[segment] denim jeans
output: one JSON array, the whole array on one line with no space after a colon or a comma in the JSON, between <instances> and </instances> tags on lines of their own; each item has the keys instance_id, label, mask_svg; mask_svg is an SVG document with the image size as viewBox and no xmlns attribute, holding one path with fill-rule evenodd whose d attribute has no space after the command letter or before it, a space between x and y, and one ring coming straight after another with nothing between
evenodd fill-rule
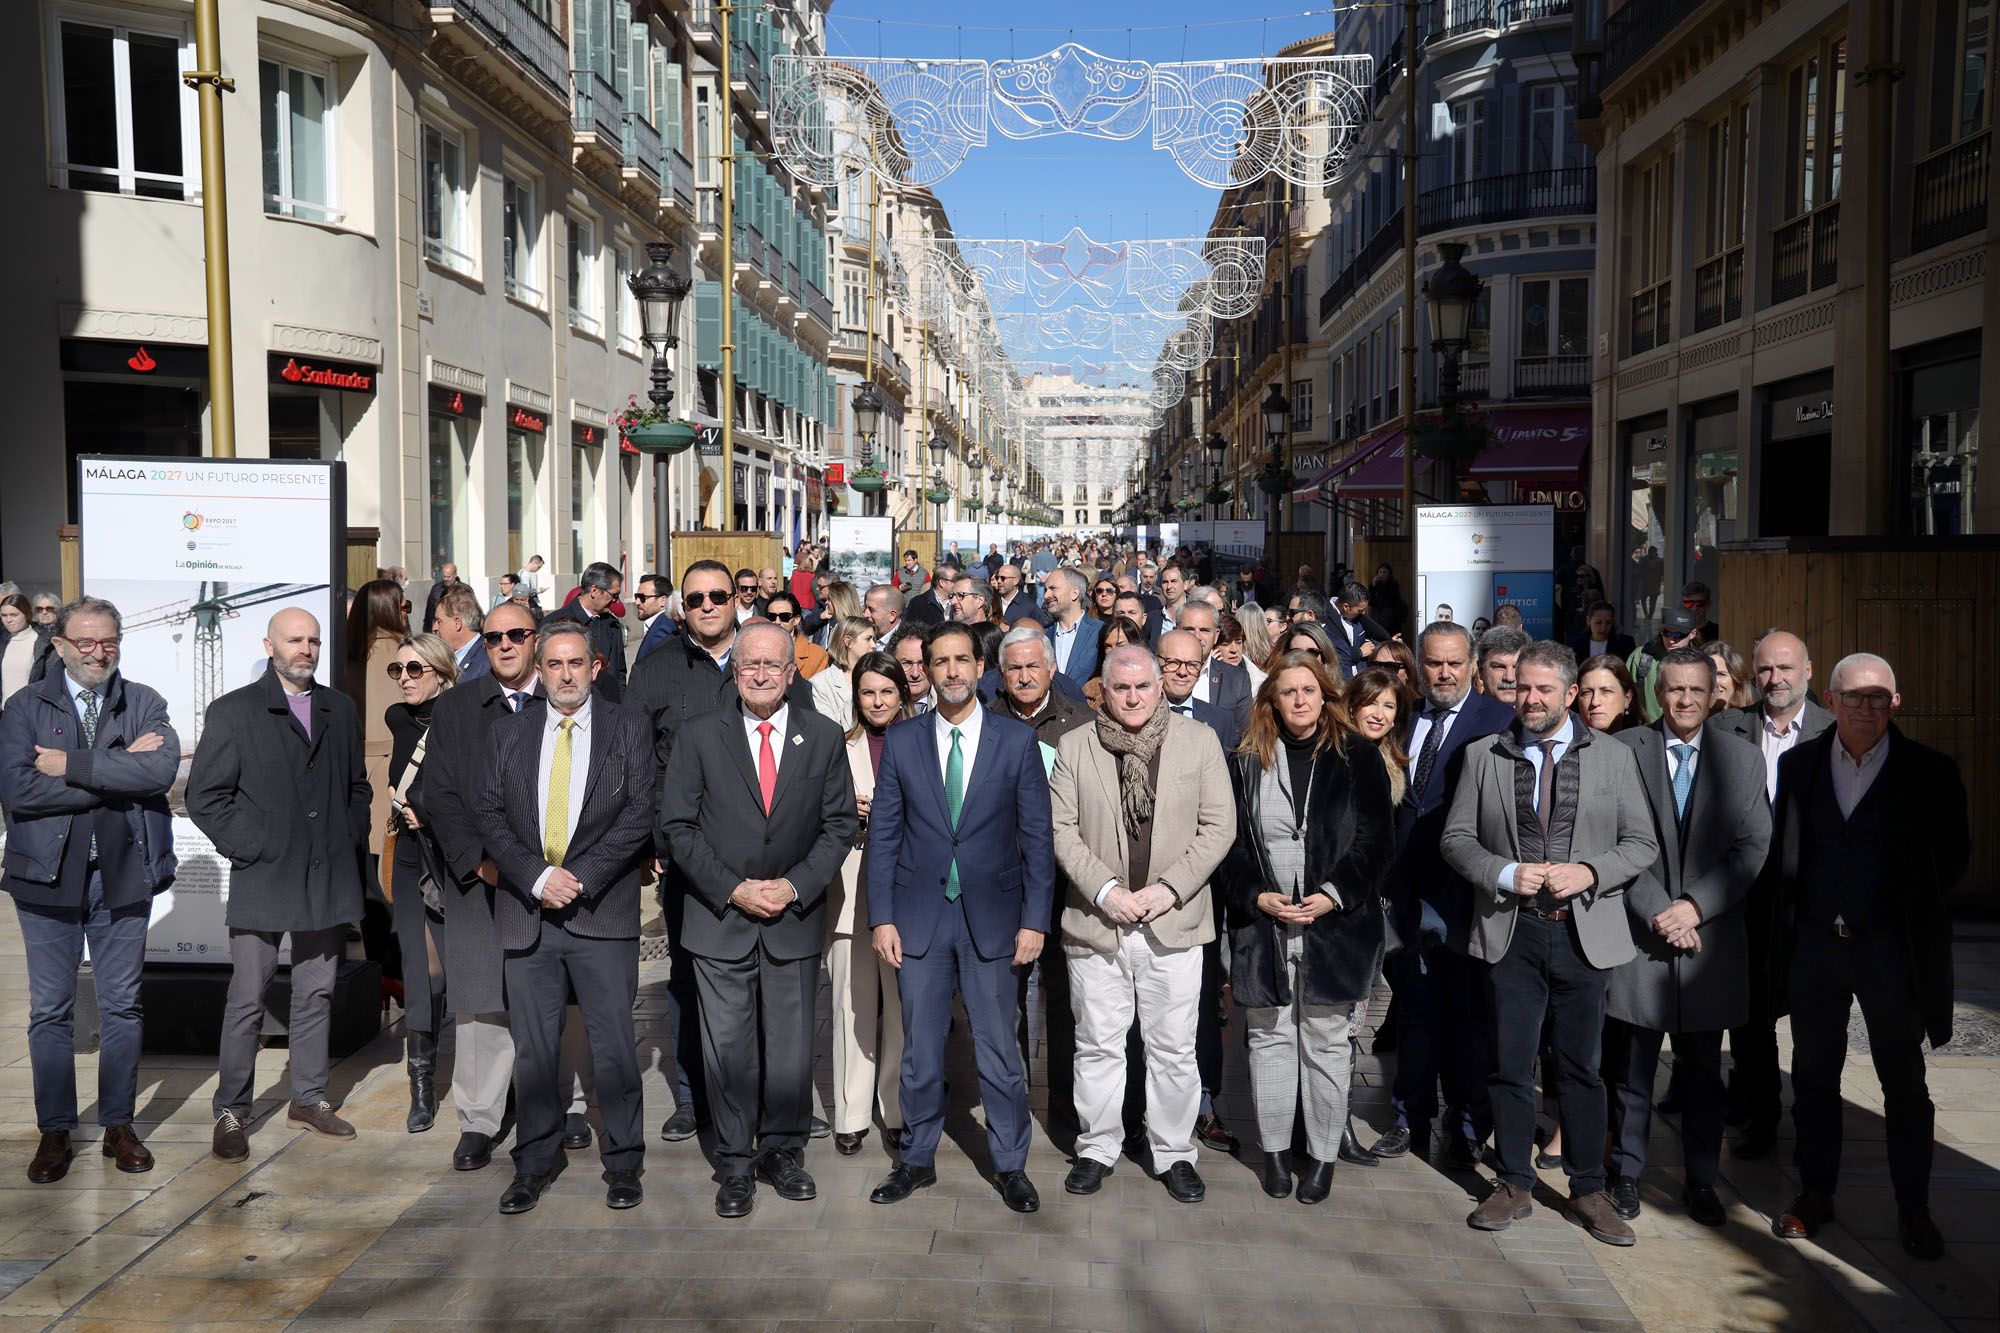
<instances>
[{"instance_id":1,"label":"denim jeans","mask_svg":"<svg viewBox=\"0 0 2000 1333\"><path fill-rule=\"evenodd\" d=\"M113 909L105 905L101 872L90 873L85 904L77 908L16 903L27 962L30 998L29 1044L38 1124L42 1132L73 1131L78 1124L74 1050L74 1011L78 970L87 940L101 1019L99 1066L98 1123L106 1127L133 1122L143 1024L139 985L151 902L144 901Z\"/></svg>"}]
</instances>

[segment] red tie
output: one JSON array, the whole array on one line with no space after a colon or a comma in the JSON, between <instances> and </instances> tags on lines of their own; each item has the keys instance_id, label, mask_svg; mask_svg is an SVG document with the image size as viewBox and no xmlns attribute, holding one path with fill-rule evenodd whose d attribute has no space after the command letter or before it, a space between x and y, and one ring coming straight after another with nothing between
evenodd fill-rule
<instances>
[{"instance_id":1,"label":"red tie","mask_svg":"<svg viewBox=\"0 0 2000 1333\"><path fill-rule=\"evenodd\" d=\"M771 735L774 729L769 721L759 723L757 728L760 738L760 747L758 761L759 787L765 811L768 816L771 811L777 777L775 756L771 742Z\"/></svg>"}]
</instances>

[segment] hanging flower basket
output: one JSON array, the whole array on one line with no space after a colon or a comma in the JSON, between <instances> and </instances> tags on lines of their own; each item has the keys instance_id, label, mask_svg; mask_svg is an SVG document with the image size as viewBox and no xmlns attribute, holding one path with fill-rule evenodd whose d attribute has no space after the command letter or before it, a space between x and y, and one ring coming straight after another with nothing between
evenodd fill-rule
<instances>
[{"instance_id":1,"label":"hanging flower basket","mask_svg":"<svg viewBox=\"0 0 2000 1333\"><path fill-rule=\"evenodd\" d=\"M944 488L930 488L923 493L924 501L934 505L941 505L948 502L952 497L952 492Z\"/></svg>"},{"instance_id":2,"label":"hanging flower basket","mask_svg":"<svg viewBox=\"0 0 2000 1333\"><path fill-rule=\"evenodd\" d=\"M695 428L689 423L671 419L656 408L641 405L635 397L630 397L627 405L611 418L612 425L618 430L622 438L644 453L672 457L693 446L696 436Z\"/></svg>"},{"instance_id":3,"label":"hanging flower basket","mask_svg":"<svg viewBox=\"0 0 2000 1333\"><path fill-rule=\"evenodd\" d=\"M1217 486L1209 488L1204 497L1205 503L1211 506L1218 507L1229 503L1233 497L1233 493L1228 487Z\"/></svg>"},{"instance_id":4,"label":"hanging flower basket","mask_svg":"<svg viewBox=\"0 0 2000 1333\"><path fill-rule=\"evenodd\" d=\"M880 467L865 466L848 475L847 483L849 487L864 494L875 494L887 489L890 481Z\"/></svg>"},{"instance_id":5,"label":"hanging flower basket","mask_svg":"<svg viewBox=\"0 0 2000 1333\"><path fill-rule=\"evenodd\" d=\"M1418 455L1437 461L1460 463L1476 458L1484 449L1489 441L1489 435L1484 425L1459 414L1452 414L1441 418L1429 425L1418 429L1415 438L1415 449Z\"/></svg>"},{"instance_id":6,"label":"hanging flower basket","mask_svg":"<svg viewBox=\"0 0 2000 1333\"><path fill-rule=\"evenodd\" d=\"M1266 495L1275 497L1287 494L1295 488L1296 478L1289 468L1267 468L1257 476L1257 485L1260 491Z\"/></svg>"}]
</instances>

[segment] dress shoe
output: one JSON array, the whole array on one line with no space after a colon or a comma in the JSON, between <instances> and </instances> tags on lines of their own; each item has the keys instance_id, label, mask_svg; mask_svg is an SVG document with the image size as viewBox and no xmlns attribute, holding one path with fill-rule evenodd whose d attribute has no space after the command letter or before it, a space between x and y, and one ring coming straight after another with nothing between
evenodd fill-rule
<instances>
[{"instance_id":1,"label":"dress shoe","mask_svg":"<svg viewBox=\"0 0 2000 1333\"><path fill-rule=\"evenodd\" d=\"M1627 1221L1635 1220L1640 1214L1641 1204L1638 1184L1636 1180L1628 1177L1616 1176L1610 1179L1608 1191L1612 1200L1613 1209L1619 1217Z\"/></svg>"},{"instance_id":2,"label":"dress shoe","mask_svg":"<svg viewBox=\"0 0 2000 1333\"><path fill-rule=\"evenodd\" d=\"M1112 1173L1113 1168L1094 1159L1079 1156L1064 1179L1064 1188L1066 1192L1079 1195L1090 1195L1098 1192L1105 1177Z\"/></svg>"},{"instance_id":3,"label":"dress shoe","mask_svg":"<svg viewBox=\"0 0 2000 1333\"><path fill-rule=\"evenodd\" d=\"M1594 1239L1609 1245L1627 1247L1636 1243L1636 1236L1628 1222L1618 1214L1615 1204L1609 1192L1602 1190L1568 1200L1568 1210L1572 1216Z\"/></svg>"},{"instance_id":4,"label":"dress shoe","mask_svg":"<svg viewBox=\"0 0 2000 1333\"><path fill-rule=\"evenodd\" d=\"M818 1116L812 1116L810 1122L809 1136L813 1139L825 1139L831 1134L831 1128L830 1123Z\"/></svg>"},{"instance_id":5,"label":"dress shoe","mask_svg":"<svg viewBox=\"0 0 2000 1333\"><path fill-rule=\"evenodd\" d=\"M1040 1202L1038 1193L1024 1170L999 1172L995 1180L1003 1201L1011 1210L1020 1213L1032 1213L1038 1211Z\"/></svg>"},{"instance_id":6,"label":"dress shoe","mask_svg":"<svg viewBox=\"0 0 2000 1333\"><path fill-rule=\"evenodd\" d=\"M1378 1166L1380 1162L1379 1156L1369 1148L1363 1147L1355 1136L1350 1123L1343 1131L1337 1155L1339 1160L1360 1166L1371 1167Z\"/></svg>"},{"instance_id":7,"label":"dress shoe","mask_svg":"<svg viewBox=\"0 0 2000 1333\"><path fill-rule=\"evenodd\" d=\"M352 1139L357 1135L353 1126L337 1115L330 1102L321 1100L311 1105L294 1101L288 1107L287 1122L323 1136L338 1139Z\"/></svg>"},{"instance_id":8,"label":"dress shoe","mask_svg":"<svg viewBox=\"0 0 2000 1333\"><path fill-rule=\"evenodd\" d=\"M837 1132L832 1136L836 1151L842 1156L852 1156L860 1151L868 1132L865 1128L857 1133Z\"/></svg>"},{"instance_id":9,"label":"dress shoe","mask_svg":"<svg viewBox=\"0 0 2000 1333\"><path fill-rule=\"evenodd\" d=\"M592 1144L594 1136L585 1115L571 1113L566 1116L564 1134L561 1140L561 1147L566 1150L577 1151L588 1149Z\"/></svg>"},{"instance_id":10,"label":"dress shoe","mask_svg":"<svg viewBox=\"0 0 2000 1333\"><path fill-rule=\"evenodd\" d=\"M499 1212L504 1215L515 1215L532 1210L551 1182L549 1177L529 1174L517 1174L504 1191L499 1202Z\"/></svg>"},{"instance_id":11,"label":"dress shoe","mask_svg":"<svg viewBox=\"0 0 2000 1333\"><path fill-rule=\"evenodd\" d=\"M1944 1240L1927 1207L1899 1208L1898 1225L1899 1237L1905 1252L1914 1258L1927 1261L1940 1259L1944 1252Z\"/></svg>"},{"instance_id":12,"label":"dress shoe","mask_svg":"<svg viewBox=\"0 0 2000 1333\"><path fill-rule=\"evenodd\" d=\"M1329 1195L1334 1172L1334 1162L1322 1161L1308 1156L1305 1161L1296 1190L1297 1201L1306 1205L1314 1205L1324 1201Z\"/></svg>"},{"instance_id":13,"label":"dress shoe","mask_svg":"<svg viewBox=\"0 0 2000 1333\"><path fill-rule=\"evenodd\" d=\"M640 1172L635 1170L609 1172L607 1187L606 1203L609 1208L616 1210L630 1209L639 1205L643 1199L643 1188L640 1182Z\"/></svg>"},{"instance_id":14,"label":"dress shoe","mask_svg":"<svg viewBox=\"0 0 2000 1333\"><path fill-rule=\"evenodd\" d=\"M796 1149L780 1149L766 1152L757 1165L756 1176L770 1184L781 1198L797 1202L808 1201L816 1198L816 1186L812 1177L802 1165L800 1151Z\"/></svg>"},{"instance_id":15,"label":"dress shoe","mask_svg":"<svg viewBox=\"0 0 2000 1333\"><path fill-rule=\"evenodd\" d=\"M1393 1127L1379 1137L1369 1150L1376 1158L1396 1158L1404 1156L1410 1151L1413 1144L1413 1135L1410 1128L1400 1124Z\"/></svg>"},{"instance_id":16,"label":"dress shoe","mask_svg":"<svg viewBox=\"0 0 2000 1333\"><path fill-rule=\"evenodd\" d=\"M662 1139L669 1142L679 1142L695 1137L698 1132L698 1123L692 1107L681 1106L676 1109L663 1125L661 1132Z\"/></svg>"},{"instance_id":17,"label":"dress shoe","mask_svg":"<svg viewBox=\"0 0 2000 1333\"><path fill-rule=\"evenodd\" d=\"M1449 1136L1440 1169L1451 1171L1468 1172L1478 1169L1480 1160L1480 1145L1462 1134L1454 1133Z\"/></svg>"},{"instance_id":18,"label":"dress shoe","mask_svg":"<svg viewBox=\"0 0 2000 1333\"><path fill-rule=\"evenodd\" d=\"M1713 1186L1689 1184L1684 1187L1681 1197L1691 1220L1706 1227L1721 1227L1727 1222L1726 1210Z\"/></svg>"},{"instance_id":19,"label":"dress shoe","mask_svg":"<svg viewBox=\"0 0 2000 1333\"><path fill-rule=\"evenodd\" d=\"M907 1163L897 1163L890 1171L885 1180L870 1193L870 1201L879 1204L893 1204L908 1198L917 1190L934 1185L937 1179L935 1169L929 1166L918 1166Z\"/></svg>"},{"instance_id":20,"label":"dress shoe","mask_svg":"<svg viewBox=\"0 0 2000 1333\"><path fill-rule=\"evenodd\" d=\"M412 1060L409 1064L410 1104L406 1122L406 1131L413 1134L425 1132L434 1127L437 1105L434 1064Z\"/></svg>"},{"instance_id":21,"label":"dress shoe","mask_svg":"<svg viewBox=\"0 0 2000 1333\"><path fill-rule=\"evenodd\" d=\"M66 1175L74 1155L70 1131L51 1131L42 1134L38 1148L31 1161L27 1173L29 1182L39 1184L55 1183Z\"/></svg>"},{"instance_id":22,"label":"dress shoe","mask_svg":"<svg viewBox=\"0 0 2000 1333\"><path fill-rule=\"evenodd\" d=\"M1202 1145L1224 1153L1234 1154L1240 1150L1240 1140L1230 1132L1217 1115L1211 1113L1199 1117L1194 1128L1195 1136Z\"/></svg>"},{"instance_id":23,"label":"dress shoe","mask_svg":"<svg viewBox=\"0 0 2000 1333\"><path fill-rule=\"evenodd\" d=\"M1160 1178L1168 1193L1177 1203L1200 1203L1205 1197L1205 1185L1191 1162L1174 1162Z\"/></svg>"},{"instance_id":24,"label":"dress shoe","mask_svg":"<svg viewBox=\"0 0 2000 1333\"><path fill-rule=\"evenodd\" d=\"M129 1124L109 1126L105 1130L102 1151L105 1157L114 1158L117 1170L127 1173L143 1173L153 1169L154 1158Z\"/></svg>"},{"instance_id":25,"label":"dress shoe","mask_svg":"<svg viewBox=\"0 0 2000 1333\"><path fill-rule=\"evenodd\" d=\"M734 1175L725 1178L717 1191L714 1207L718 1216L725 1218L740 1218L751 1213L756 1188L755 1179L748 1175Z\"/></svg>"},{"instance_id":26,"label":"dress shoe","mask_svg":"<svg viewBox=\"0 0 2000 1333\"><path fill-rule=\"evenodd\" d=\"M233 1112L224 1111L217 1119L212 1138L212 1151L214 1156L225 1161L240 1161L247 1158L249 1151L246 1132L242 1123Z\"/></svg>"},{"instance_id":27,"label":"dress shoe","mask_svg":"<svg viewBox=\"0 0 2000 1333\"><path fill-rule=\"evenodd\" d=\"M462 1134L453 1154L452 1161L453 1169L459 1171L472 1171L482 1169L491 1163L494 1137L480 1132L467 1131Z\"/></svg>"},{"instance_id":28,"label":"dress shoe","mask_svg":"<svg viewBox=\"0 0 2000 1333\"><path fill-rule=\"evenodd\" d=\"M906 1126L886 1127L883 1132L884 1146L893 1152L898 1152L904 1149L909 1143L909 1132Z\"/></svg>"},{"instance_id":29,"label":"dress shoe","mask_svg":"<svg viewBox=\"0 0 2000 1333\"><path fill-rule=\"evenodd\" d=\"M1533 1205L1530 1191L1513 1185L1505 1180L1497 1180L1492 1191L1468 1217L1468 1226L1483 1231L1499 1231L1507 1229L1513 1222L1527 1218L1533 1213Z\"/></svg>"},{"instance_id":30,"label":"dress shoe","mask_svg":"<svg viewBox=\"0 0 2000 1333\"><path fill-rule=\"evenodd\" d=\"M1832 1196L1806 1190L1797 1196L1790 1206L1773 1220L1772 1227L1773 1233L1783 1239L1806 1239L1814 1237L1824 1224L1834 1219L1834 1206Z\"/></svg>"},{"instance_id":31,"label":"dress shoe","mask_svg":"<svg viewBox=\"0 0 2000 1333\"><path fill-rule=\"evenodd\" d=\"M1775 1130L1752 1127L1730 1141L1731 1156L1741 1160L1754 1160L1764 1157L1776 1143L1777 1136Z\"/></svg>"},{"instance_id":32,"label":"dress shoe","mask_svg":"<svg viewBox=\"0 0 2000 1333\"><path fill-rule=\"evenodd\" d=\"M1291 1155L1289 1151L1266 1152L1262 1172L1262 1186L1266 1194L1273 1198L1284 1198L1290 1195L1293 1188Z\"/></svg>"},{"instance_id":33,"label":"dress shoe","mask_svg":"<svg viewBox=\"0 0 2000 1333\"><path fill-rule=\"evenodd\" d=\"M1537 1169L1546 1170L1564 1170L1564 1159L1561 1153L1551 1153L1543 1149L1537 1149L1534 1162Z\"/></svg>"}]
</instances>

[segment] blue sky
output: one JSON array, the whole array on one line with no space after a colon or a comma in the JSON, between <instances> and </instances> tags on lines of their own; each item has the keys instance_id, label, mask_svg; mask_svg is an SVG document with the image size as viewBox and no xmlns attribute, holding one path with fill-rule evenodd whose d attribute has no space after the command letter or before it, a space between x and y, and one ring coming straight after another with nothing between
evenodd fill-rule
<instances>
[{"instance_id":1,"label":"blue sky","mask_svg":"<svg viewBox=\"0 0 2000 1333\"><path fill-rule=\"evenodd\" d=\"M842 0L829 13L829 48L832 55L988 59L1027 58L1072 40L1107 56L1152 61L1257 57L1300 38L1333 30L1328 0L1271 0L1234 6L1186 1L1027 0L982 4L950 0ZM1185 177L1166 153L1153 150L1149 130L1130 140L1111 142L1073 134L1018 142L996 134L937 188L959 237L1056 239L1076 225L1098 240L1203 236L1207 231L1218 193Z\"/></svg>"}]
</instances>

